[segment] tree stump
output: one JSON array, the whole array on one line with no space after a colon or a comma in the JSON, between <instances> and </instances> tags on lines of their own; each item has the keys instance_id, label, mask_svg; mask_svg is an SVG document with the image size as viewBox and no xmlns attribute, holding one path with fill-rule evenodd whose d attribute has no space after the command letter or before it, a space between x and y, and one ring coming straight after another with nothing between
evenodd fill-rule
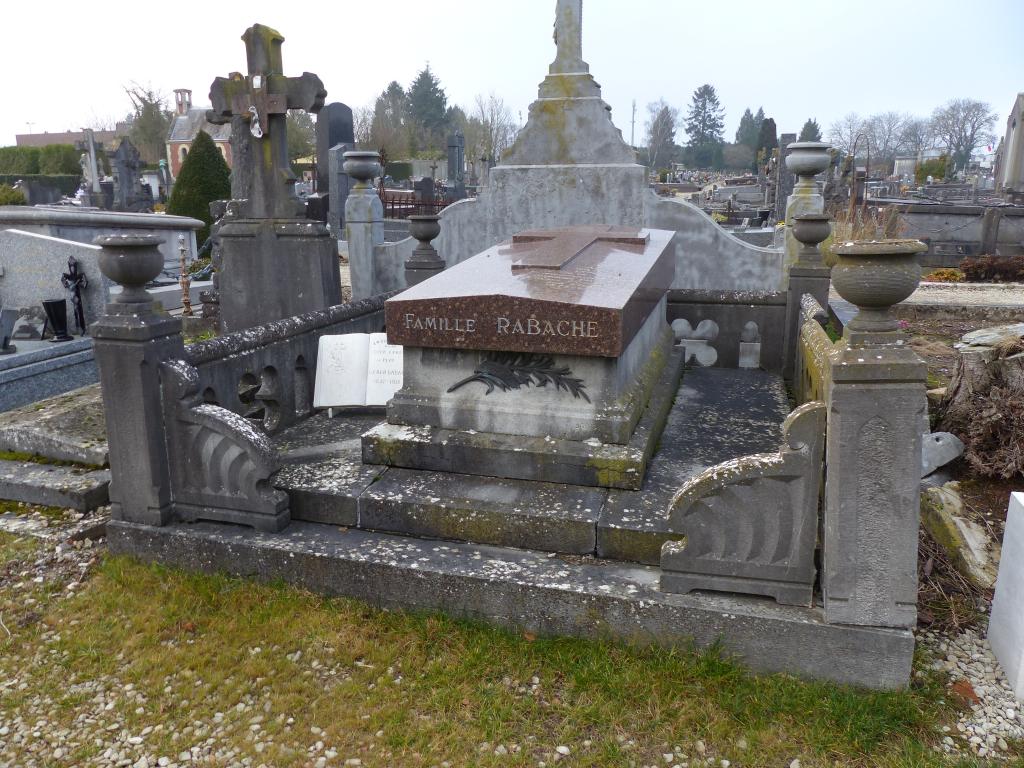
<instances>
[{"instance_id":1,"label":"tree stump","mask_svg":"<svg viewBox=\"0 0 1024 768\"><path fill-rule=\"evenodd\" d=\"M979 475L1008 479L1024 473L1024 323L977 330L964 336L959 346L960 356L941 405L942 413L941 428L958 436L966 445L965 458Z\"/></svg>"}]
</instances>

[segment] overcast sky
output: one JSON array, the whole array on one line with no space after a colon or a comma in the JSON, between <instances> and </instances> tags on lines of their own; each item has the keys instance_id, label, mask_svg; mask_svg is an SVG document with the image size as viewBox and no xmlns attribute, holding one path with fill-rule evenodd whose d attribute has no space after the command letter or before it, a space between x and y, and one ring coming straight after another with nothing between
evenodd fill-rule
<instances>
[{"instance_id":1,"label":"overcast sky","mask_svg":"<svg viewBox=\"0 0 1024 768\"><path fill-rule=\"evenodd\" d=\"M286 37L283 54L286 75L317 72L328 90L328 101L342 101L354 107L370 103L392 79L406 86L428 61L452 103L469 106L476 94L497 93L523 118L555 53L551 33L555 0L411 0L299 2L193 2L92 5L55 0L6 4L3 10L4 50L7 73L3 76L0 145L14 144L16 133L67 130L122 118L131 109L122 87L136 81L170 96L175 87L191 88L195 104L207 104L212 78L246 68L242 31L256 21L274 27ZM1000 135L1017 92L1024 91L1024 0L727 0L584 0L583 52L627 142L630 138L631 102L637 103L635 143L643 143L647 104L661 98L684 111L695 88L706 82L715 86L726 113L726 139L731 141L744 108L762 106L781 132L798 132L805 119L815 117L826 131L830 122L853 110L863 115L890 110L926 115L952 97L969 97L988 102L999 115L995 131Z\"/></svg>"}]
</instances>

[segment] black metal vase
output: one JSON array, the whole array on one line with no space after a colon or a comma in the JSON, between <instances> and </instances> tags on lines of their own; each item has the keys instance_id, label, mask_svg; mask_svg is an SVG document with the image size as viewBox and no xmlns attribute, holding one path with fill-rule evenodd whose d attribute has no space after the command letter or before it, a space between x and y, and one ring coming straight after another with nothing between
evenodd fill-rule
<instances>
[{"instance_id":1,"label":"black metal vase","mask_svg":"<svg viewBox=\"0 0 1024 768\"><path fill-rule=\"evenodd\" d=\"M55 299L53 300L46 300L42 302L47 321L54 335L50 342L64 342L74 340L68 333L67 314L67 307L65 299Z\"/></svg>"}]
</instances>

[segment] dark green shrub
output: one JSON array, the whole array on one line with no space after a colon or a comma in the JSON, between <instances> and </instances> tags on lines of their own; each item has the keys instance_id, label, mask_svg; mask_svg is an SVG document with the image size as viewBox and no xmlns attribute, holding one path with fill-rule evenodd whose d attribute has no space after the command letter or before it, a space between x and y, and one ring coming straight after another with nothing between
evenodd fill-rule
<instances>
[{"instance_id":1,"label":"dark green shrub","mask_svg":"<svg viewBox=\"0 0 1024 768\"><path fill-rule=\"evenodd\" d=\"M19 180L27 182L38 182L59 189L62 194L69 197L75 196L82 178L79 173L74 175L68 174L53 175L31 174L0 174L0 183L12 186Z\"/></svg>"},{"instance_id":2,"label":"dark green shrub","mask_svg":"<svg viewBox=\"0 0 1024 768\"><path fill-rule=\"evenodd\" d=\"M40 173L39 161L40 151L38 147L29 147L9 146L0 148L0 174L36 174Z\"/></svg>"},{"instance_id":3,"label":"dark green shrub","mask_svg":"<svg viewBox=\"0 0 1024 768\"><path fill-rule=\"evenodd\" d=\"M81 153L72 144L53 144L39 148L39 173L49 175L63 174L72 175L79 175L81 170L80 159Z\"/></svg>"},{"instance_id":4,"label":"dark green shrub","mask_svg":"<svg viewBox=\"0 0 1024 768\"><path fill-rule=\"evenodd\" d=\"M938 158L931 159L919 164L915 170L915 180L918 185L925 184L928 176L932 176L934 180L939 180L944 178L946 170L947 157L943 155Z\"/></svg>"},{"instance_id":5,"label":"dark green shrub","mask_svg":"<svg viewBox=\"0 0 1024 768\"><path fill-rule=\"evenodd\" d=\"M194 140L174 184L166 213L196 218L203 221L206 225L196 233L197 245L201 245L208 239L212 218L209 209L210 203L216 200L229 199L231 195L230 182L230 171L223 157L211 138L201 130Z\"/></svg>"},{"instance_id":6,"label":"dark green shrub","mask_svg":"<svg viewBox=\"0 0 1024 768\"><path fill-rule=\"evenodd\" d=\"M0 206L9 205L27 205L27 201L23 193L6 184L0 184Z\"/></svg>"},{"instance_id":7,"label":"dark green shrub","mask_svg":"<svg viewBox=\"0 0 1024 768\"><path fill-rule=\"evenodd\" d=\"M412 164L408 162L390 162L386 164L385 175L390 175L395 182L408 180L412 175Z\"/></svg>"}]
</instances>

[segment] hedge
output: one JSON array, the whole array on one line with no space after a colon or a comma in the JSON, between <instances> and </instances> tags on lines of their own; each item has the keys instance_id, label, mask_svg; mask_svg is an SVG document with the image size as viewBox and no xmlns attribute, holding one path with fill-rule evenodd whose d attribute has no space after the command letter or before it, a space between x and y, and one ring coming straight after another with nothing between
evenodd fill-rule
<instances>
[{"instance_id":1,"label":"hedge","mask_svg":"<svg viewBox=\"0 0 1024 768\"><path fill-rule=\"evenodd\" d=\"M81 179L80 175L61 174L57 175L43 174L0 174L0 184L5 184L13 187L18 180L30 181L51 186L58 188L63 195L70 197L74 196L78 190Z\"/></svg>"}]
</instances>

